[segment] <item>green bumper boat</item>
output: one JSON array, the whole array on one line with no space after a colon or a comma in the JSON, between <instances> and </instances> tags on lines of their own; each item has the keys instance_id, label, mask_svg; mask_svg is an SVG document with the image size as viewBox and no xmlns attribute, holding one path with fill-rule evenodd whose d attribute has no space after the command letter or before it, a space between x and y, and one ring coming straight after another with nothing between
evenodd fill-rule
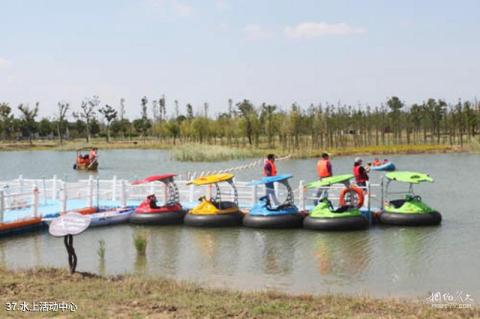
<instances>
[{"instance_id":1,"label":"green bumper boat","mask_svg":"<svg viewBox=\"0 0 480 319\"><path fill-rule=\"evenodd\" d=\"M392 172L385 175L387 181L385 191L386 200L384 204L384 208L380 216L380 223L389 225L412 226L418 226L437 225L441 223L442 217L440 213L433 209L423 202L420 196L416 195L413 191L413 185L425 182L433 182L433 179L427 174L415 172ZM405 183L409 183L409 188L403 199L388 200L388 189L391 182L393 181Z\"/></svg>"},{"instance_id":2,"label":"green bumper boat","mask_svg":"<svg viewBox=\"0 0 480 319\"><path fill-rule=\"evenodd\" d=\"M311 189L318 188L324 188L326 191L332 184L344 184L345 186L340 195L340 204L338 208L334 208L332 202L328 199L328 195L320 200L310 213L304 220L303 225L305 229L332 231L366 229L369 225L369 221L361 213L359 208L363 203L363 191L357 187L350 185L350 181L354 176L350 174L334 176L307 184L307 188ZM353 199L357 198L357 202ZM357 194L357 197L352 194Z\"/></svg>"}]
</instances>

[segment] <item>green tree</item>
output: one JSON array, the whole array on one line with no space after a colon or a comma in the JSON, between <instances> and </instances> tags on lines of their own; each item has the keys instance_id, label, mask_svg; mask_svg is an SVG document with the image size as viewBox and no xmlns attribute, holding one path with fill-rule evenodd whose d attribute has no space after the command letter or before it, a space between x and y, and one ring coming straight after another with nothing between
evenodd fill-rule
<instances>
[{"instance_id":1,"label":"green tree","mask_svg":"<svg viewBox=\"0 0 480 319\"><path fill-rule=\"evenodd\" d=\"M65 102L58 102L57 107L58 105L57 125L57 133L59 137L60 141L60 144L63 144L63 138L65 123L65 118L70 106L69 103Z\"/></svg>"},{"instance_id":2,"label":"green tree","mask_svg":"<svg viewBox=\"0 0 480 319\"><path fill-rule=\"evenodd\" d=\"M111 106L107 104L105 106L98 110L103 116L105 121L106 127L106 141L109 142L110 140L110 126L113 120L117 119L117 111Z\"/></svg>"},{"instance_id":3,"label":"green tree","mask_svg":"<svg viewBox=\"0 0 480 319\"><path fill-rule=\"evenodd\" d=\"M21 113L21 116L22 130L28 137L30 145L34 144L33 143L32 138L33 140L33 135L37 130L37 123L35 122L35 118L38 114L39 106L39 102L36 102L35 106L32 110L29 106L25 104L20 104L18 107Z\"/></svg>"},{"instance_id":4,"label":"green tree","mask_svg":"<svg viewBox=\"0 0 480 319\"><path fill-rule=\"evenodd\" d=\"M11 115L11 109L8 103L4 102L0 103L0 136L2 139L11 138L12 135L14 131L13 123L14 117L12 113Z\"/></svg>"},{"instance_id":5,"label":"green tree","mask_svg":"<svg viewBox=\"0 0 480 319\"><path fill-rule=\"evenodd\" d=\"M237 104L237 107L239 111L244 122L244 133L248 139L249 144L253 146L253 138L255 131L254 123L256 119L257 115L256 111L253 105L248 100L244 100L243 102Z\"/></svg>"},{"instance_id":6,"label":"green tree","mask_svg":"<svg viewBox=\"0 0 480 319\"><path fill-rule=\"evenodd\" d=\"M81 111L77 113L73 113L74 117L83 121L84 121L86 130L86 137L87 143L91 140L91 123L95 117L96 113L96 108L100 105L100 100L98 96L94 96L86 99L82 102L80 107Z\"/></svg>"}]
</instances>

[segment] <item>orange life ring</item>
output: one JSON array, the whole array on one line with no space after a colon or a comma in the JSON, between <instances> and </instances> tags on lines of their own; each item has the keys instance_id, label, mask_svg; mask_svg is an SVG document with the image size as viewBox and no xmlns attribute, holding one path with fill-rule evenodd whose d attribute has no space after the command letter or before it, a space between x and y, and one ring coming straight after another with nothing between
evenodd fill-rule
<instances>
[{"instance_id":1,"label":"orange life ring","mask_svg":"<svg viewBox=\"0 0 480 319\"><path fill-rule=\"evenodd\" d=\"M364 195L363 190L358 187L352 185L352 186L342 189L342 190L339 195L339 205L341 206L345 206L346 204L345 198L346 194L351 192L352 191L356 193L358 199L357 204L357 208L361 208L363 206L364 202Z\"/></svg>"}]
</instances>

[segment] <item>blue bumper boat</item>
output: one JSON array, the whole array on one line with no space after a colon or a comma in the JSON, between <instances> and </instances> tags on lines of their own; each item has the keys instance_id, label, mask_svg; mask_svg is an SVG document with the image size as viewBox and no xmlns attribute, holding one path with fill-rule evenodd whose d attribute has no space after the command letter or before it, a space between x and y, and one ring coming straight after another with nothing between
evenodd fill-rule
<instances>
[{"instance_id":1,"label":"blue bumper boat","mask_svg":"<svg viewBox=\"0 0 480 319\"><path fill-rule=\"evenodd\" d=\"M303 222L303 217L299 212L298 208L294 204L294 199L293 192L288 182L292 175L287 174L275 176L267 177L253 182L252 185L264 185L268 186L276 183L285 187L287 192L286 198L284 202L276 206L271 203L277 201L276 198L272 198L273 194L268 195L261 197L259 201L252 207L249 213L244 216L243 221L243 225L247 227L258 228L270 228L274 229L287 228L292 228L301 227Z\"/></svg>"}]
</instances>

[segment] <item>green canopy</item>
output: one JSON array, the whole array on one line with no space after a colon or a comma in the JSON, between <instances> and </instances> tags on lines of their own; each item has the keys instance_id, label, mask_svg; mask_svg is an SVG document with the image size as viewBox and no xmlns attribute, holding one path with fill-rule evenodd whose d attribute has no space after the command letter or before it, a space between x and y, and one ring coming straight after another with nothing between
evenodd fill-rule
<instances>
[{"instance_id":1,"label":"green canopy","mask_svg":"<svg viewBox=\"0 0 480 319\"><path fill-rule=\"evenodd\" d=\"M342 175L333 176L329 177L320 179L322 180L311 182L305 186L307 186L307 188L319 188L329 186L334 184L343 183L348 181L354 177L354 175L350 174L346 174Z\"/></svg>"},{"instance_id":2,"label":"green canopy","mask_svg":"<svg viewBox=\"0 0 480 319\"><path fill-rule=\"evenodd\" d=\"M396 171L398 172L391 172L386 174L386 177L390 180L398 181L407 183L418 184L422 182L433 182L433 180L428 174L416 172Z\"/></svg>"}]
</instances>

